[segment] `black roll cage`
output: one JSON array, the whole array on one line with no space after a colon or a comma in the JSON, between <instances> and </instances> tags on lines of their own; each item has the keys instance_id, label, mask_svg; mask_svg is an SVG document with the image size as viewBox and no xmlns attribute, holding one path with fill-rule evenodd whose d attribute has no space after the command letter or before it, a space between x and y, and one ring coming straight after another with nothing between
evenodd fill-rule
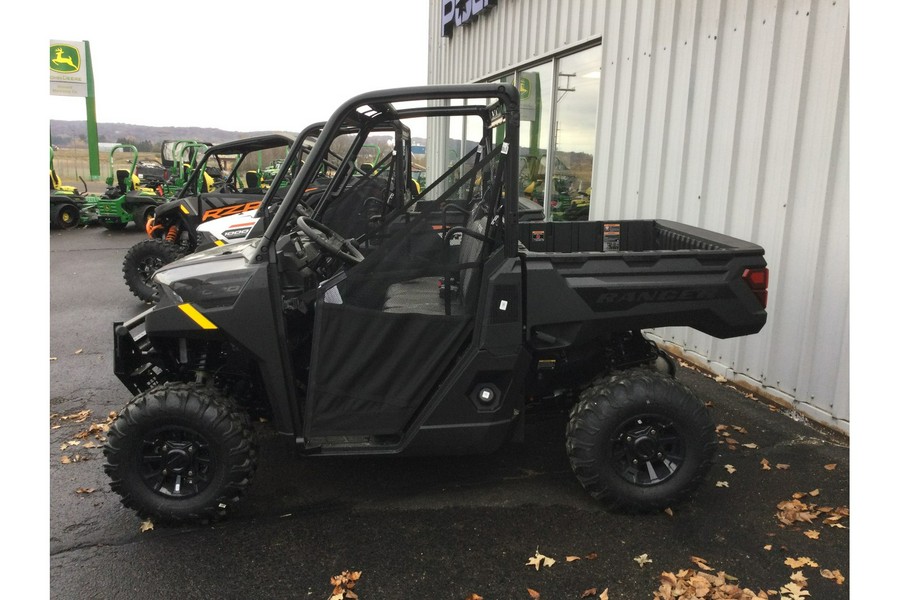
<instances>
[{"instance_id":1,"label":"black roll cage","mask_svg":"<svg viewBox=\"0 0 900 600\"><path fill-rule=\"evenodd\" d=\"M365 93L352 98L339 107L325 124L299 173L291 183L275 214L267 225L260 241L247 257L254 262L275 261L275 254L269 252L278 237L286 227L304 191L312 182L320 164L325 160L333 140L347 130L348 123L362 133L373 130L387 121L397 122L403 119L425 117L478 116L491 126L505 125L505 139L502 151L506 155L504 180L515 183L518 163L519 97L517 87L504 83L426 86L387 89ZM518 199L509 197L504 211L505 243L505 256L512 257L517 255ZM478 105L432 104L428 106L397 108L394 103L424 101L479 100L497 98L493 103ZM350 169L351 165L345 165L359 148L352 148L345 158L342 169ZM327 195L316 209L316 214L320 214L328 200ZM359 135L353 145L363 145L365 136ZM508 197L514 193L514 186L506 190ZM339 182L342 170L334 179Z\"/></svg>"}]
</instances>

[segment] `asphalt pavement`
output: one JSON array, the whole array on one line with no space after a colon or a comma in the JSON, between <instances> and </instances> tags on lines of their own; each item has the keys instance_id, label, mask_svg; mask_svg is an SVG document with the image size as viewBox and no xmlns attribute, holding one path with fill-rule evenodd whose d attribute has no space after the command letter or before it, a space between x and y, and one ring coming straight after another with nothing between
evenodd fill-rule
<instances>
[{"instance_id":1,"label":"asphalt pavement","mask_svg":"<svg viewBox=\"0 0 900 600\"><path fill-rule=\"evenodd\" d=\"M362 600L412 599L463 600L480 597L486 600L600 598L604 590L610 600L655 599L666 584L769 593L768 597L841 600L850 598L849 439L810 423L791 411L769 405L683 365L677 375L706 402L719 429L719 447L712 471L691 501L663 512L641 515L614 513L590 499L573 476L564 451L564 415L539 415L528 424L525 444L510 445L489 456L441 458L304 458L260 423L261 449L259 470L248 494L225 521L209 525L169 526L143 523L111 492L102 469L102 431L109 412L120 410L131 397L112 373L112 322L134 316L145 308L128 292L120 270L125 251L145 234L133 228L118 233L91 227L49 233L49 430L49 597L63 599L100 598L227 598L326 599L347 586L332 578L346 572L356 578L352 591Z\"/></svg>"}]
</instances>

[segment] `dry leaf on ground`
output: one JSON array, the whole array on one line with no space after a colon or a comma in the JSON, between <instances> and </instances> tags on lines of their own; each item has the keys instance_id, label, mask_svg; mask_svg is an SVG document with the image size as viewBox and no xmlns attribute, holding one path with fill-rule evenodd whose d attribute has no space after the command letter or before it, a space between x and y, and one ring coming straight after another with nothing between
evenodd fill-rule
<instances>
[{"instance_id":1,"label":"dry leaf on ground","mask_svg":"<svg viewBox=\"0 0 900 600\"><path fill-rule=\"evenodd\" d=\"M546 556L542 554L536 549L535 555L527 560L526 566L534 566L535 570L539 570L541 566L551 567L555 564L556 560L550 557Z\"/></svg>"},{"instance_id":2,"label":"dry leaf on ground","mask_svg":"<svg viewBox=\"0 0 900 600\"><path fill-rule=\"evenodd\" d=\"M649 558L647 552L638 556L632 560L636 561L642 568L645 564L653 562L652 559Z\"/></svg>"},{"instance_id":3,"label":"dry leaf on ground","mask_svg":"<svg viewBox=\"0 0 900 600\"><path fill-rule=\"evenodd\" d=\"M535 590L530 588L526 588L528 593L530 597L531 598L535 600L539 600L540 596L540 593Z\"/></svg>"},{"instance_id":4,"label":"dry leaf on ground","mask_svg":"<svg viewBox=\"0 0 900 600\"><path fill-rule=\"evenodd\" d=\"M845 577L841 574L839 570L835 569L836 570L821 569L820 573L824 578L834 580L838 585L842 585L845 581Z\"/></svg>"}]
</instances>

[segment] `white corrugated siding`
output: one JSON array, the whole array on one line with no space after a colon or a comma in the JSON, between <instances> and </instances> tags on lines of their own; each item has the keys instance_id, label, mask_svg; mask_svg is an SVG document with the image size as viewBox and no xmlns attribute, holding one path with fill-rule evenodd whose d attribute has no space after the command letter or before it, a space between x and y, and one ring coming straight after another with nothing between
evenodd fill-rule
<instances>
[{"instance_id":1,"label":"white corrugated siding","mask_svg":"<svg viewBox=\"0 0 900 600\"><path fill-rule=\"evenodd\" d=\"M682 348L688 358L796 409L810 418L845 432L849 431L849 72L849 0L498 0L498 6L472 24L457 29L451 39L440 37L440 0L431 0L429 83L480 81L602 38L603 57L591 218L667 218L730 234L763 245L771 271L768 324L758 335L722 341L683 327L657 330L658 338Z\"/></svg>"}]
</instances>

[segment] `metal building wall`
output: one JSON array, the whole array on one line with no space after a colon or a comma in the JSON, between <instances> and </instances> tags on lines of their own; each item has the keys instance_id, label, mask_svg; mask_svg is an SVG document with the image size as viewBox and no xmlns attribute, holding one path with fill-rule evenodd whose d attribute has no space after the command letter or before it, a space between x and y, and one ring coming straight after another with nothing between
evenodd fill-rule
<instances>
[{"instance_id":1,"label":"metal building wall","mask_svg":"<svg viewBox=\"0 0 900 600\"><path fill-rule=\"evenodd\" d=\"M480 81L602 37L603 60L590 218L667 218L730 234L763 245L771 272L768 324L758 335L720 341L686 328L661 329L653 333L694 362L835 429L849 432L849 6L846 0L505 0L472 24L457 28L452 38L440 37L441 0L431 0L429 83Z\"/></svg>"}]
</instances>

